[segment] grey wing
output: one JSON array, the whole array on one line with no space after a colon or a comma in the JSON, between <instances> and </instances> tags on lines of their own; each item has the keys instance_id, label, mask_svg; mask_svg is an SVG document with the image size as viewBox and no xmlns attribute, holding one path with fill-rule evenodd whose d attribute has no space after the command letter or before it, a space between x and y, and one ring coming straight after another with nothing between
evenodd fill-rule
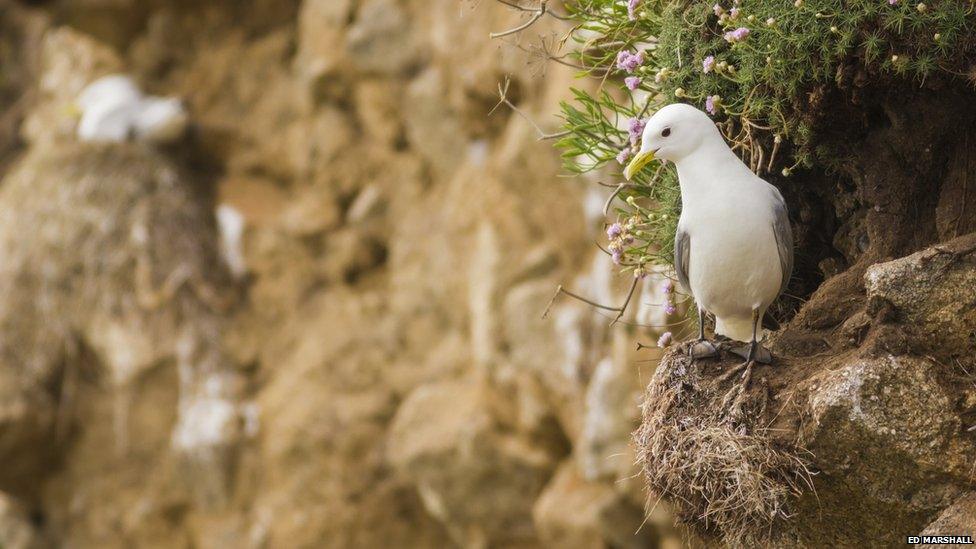
<instances>
[{"instance_id":1,"label":"grey wing","mask_svg":"<svg viewBox=\"0 0 976 549\"><path fill-rule=\"evenodd\" d=\"M678 280L684 290L691 295L691 291L688 274L689 270L690 244L690 235L679 225L675 236L674 255L674 266Z\"/></svg>"},{"instance_id":2,"label":"grey wing","mask_svg":"<svg viewBox=\"0 0 976 549\"><path fill-rule=\"evenodd\" d=\"M774 214L773 229L776 241L780 263L782 271L782 279L780 289L777 297L785 292L792 275L794 256L792 231L785 202L777 191L773 208Z\"/></svg>"}]
</instances>

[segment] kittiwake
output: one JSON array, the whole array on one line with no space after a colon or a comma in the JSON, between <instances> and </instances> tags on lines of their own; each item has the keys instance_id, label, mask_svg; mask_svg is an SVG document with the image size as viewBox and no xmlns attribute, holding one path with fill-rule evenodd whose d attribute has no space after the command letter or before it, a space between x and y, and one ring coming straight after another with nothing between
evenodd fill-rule
<instances>
[{"instance_id":1,"label":"kittiwake","mask_svg":"<svg viewBox=\"0 0 976 549\"><path fill-rule=\"evenodd\" d=\"M77 97L75 108L80 118L77 128L77 137L83 141L97 141L120 142L132 139L157 143L167 143L175 141L183 135L188 123L188 115L182 102L178 98L146 96L129 76L116 74L103 77L89 84Z\"/></svg>"},{"instance_id":2,"label":"kittiwake","mask_svg":"<svg viewBox=\"0 0 976 549\"><path fill-rule=\"evenodd\" d=\"M715 333L737 341L749 343L748 347L733 347L733 351L750 361L771 362L771 354L757 342L762 339L761 322L766 309L787 287L793 267L793 239L786 204L779 190L753 173L729 148L713 121L703 112L687 104L673 104L662 108L649 119L643 131L640 150L623 172L628 180L654 158L673 162L678 172L682 209L676 233L674 265L678 281L697 303L700 319L706 311L715 316ZM697 341L688 351L695 358L718 355L716 346L705 339L702 320Z\"/></svg>"}]
</instances>

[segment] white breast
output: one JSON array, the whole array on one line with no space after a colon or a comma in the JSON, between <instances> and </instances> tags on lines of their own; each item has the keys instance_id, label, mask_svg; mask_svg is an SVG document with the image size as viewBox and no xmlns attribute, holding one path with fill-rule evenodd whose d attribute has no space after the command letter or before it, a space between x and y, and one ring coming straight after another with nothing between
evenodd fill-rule
<instances>
[{"instance_id":1,"label":"white breast","mask_svg":"<svg viewBox=\"0 0 976 549\"><path fill-rule=\"evenodd\" d=\"M747 341L751 338L753 310L763 312L778 295L782 277L780 262L773 227L773 212L765 201L757 199L758 193L730 192L735 189L725 188L715 193L706 200L684 209L680 222L690 237L688 276L693 295L700 306L717 317L720 333L738 340Z\"/></svg>"}]
</instances>

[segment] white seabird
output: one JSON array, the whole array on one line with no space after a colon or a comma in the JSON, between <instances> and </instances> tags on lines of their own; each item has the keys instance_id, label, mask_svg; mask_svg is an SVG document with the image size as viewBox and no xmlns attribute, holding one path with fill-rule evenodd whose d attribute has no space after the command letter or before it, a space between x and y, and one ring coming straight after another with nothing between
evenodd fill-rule
<instances>
[{"instance_id":1,"label":"white seabird","mask_svg":"<svg viewBox=\"0 0 976 549\"><path fill-rule=\"evenodd\" d=\"M168 143L179 139L185 132L188 122L188 115L181 101L177 98L145 96L132 79L124 75L110 75L92 82L80 93L76 101L76 108L80 116L77 131L78 140L87 141L120 142L132 139L156 143Z\"/></svg>"},{"instance_id":2,"label":"white seabird","mask_svg":"<svg viewBox=\"0 0 976 549\"><path fill-rule=\"evenodd\" d=\"M715 316L716 334L749 344L748 348L734 349L749 361L769 362L772 356L757 343L761 338L761 322L766 309L785 290L791 276L793 261L793 239L785 202L778 189L757 176L733 153L710 118L698 109L685 104L672 104L661 109L648 120L642 135L641 149L623 172L628 179L655 158L674 162L679 178L682 208L675 239L675 268L678 280L696 301L700 318L705 311ZM705 339L702 321L698 341L688 350L694 358L717 355L716 347Z\"/></svg>"}]
</instances>

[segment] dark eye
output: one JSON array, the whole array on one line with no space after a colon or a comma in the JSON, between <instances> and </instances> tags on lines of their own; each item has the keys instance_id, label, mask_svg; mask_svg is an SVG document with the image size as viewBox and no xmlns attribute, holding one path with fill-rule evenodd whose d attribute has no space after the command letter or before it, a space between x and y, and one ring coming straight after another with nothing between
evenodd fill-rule
<instances>
[{"instance_id":1,"label":"dark eye","mask_svg":"<svg viewBox=\"0 0 976 549\"><path fill-rule=\"evenodd\" d=\"M671 133L671 128L669 127L662 130L661 135L663 137L668 137Z\"/></svg>"}]
</instances>

